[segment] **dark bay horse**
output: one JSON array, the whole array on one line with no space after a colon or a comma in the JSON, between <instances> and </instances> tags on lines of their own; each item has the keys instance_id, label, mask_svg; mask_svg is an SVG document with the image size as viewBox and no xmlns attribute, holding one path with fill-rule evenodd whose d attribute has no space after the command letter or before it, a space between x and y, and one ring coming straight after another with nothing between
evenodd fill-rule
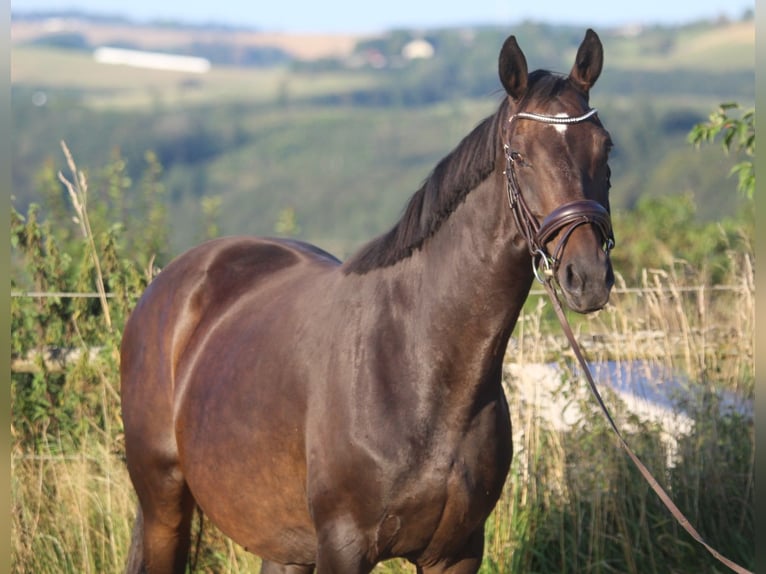
<instances>
[{"instance_id":1,"label":"dark bay horse","mask_svg":"<svg viewBox=\"0 0 766 574\"><path fill-rule=\"evenodd\" d=\"M221 238L196 247L171 262L148 287L126 325L122 346L121 389L128 469L140 502L128 570L155 573L184 572L190 549L190 521L196 504L229 537L263 559L262 573L365 573L389 557L406 557L422 573L476 573L483 557L484 523L499 498L512 458L511 425L500 377L506 346L535 274L553 275L568 306L582 314L605 306L614 280L608 251L613 245L608 200L610 138L589 103L589 92L602 71L603 51L598 35L588 29L569 75L529 70L514 36L506 40L499 55L499 75L506 94L496 113L482 121L433 171L392 228L343 263L320 249L298 241L244 237Z\"/></svg>"}]
</instances>

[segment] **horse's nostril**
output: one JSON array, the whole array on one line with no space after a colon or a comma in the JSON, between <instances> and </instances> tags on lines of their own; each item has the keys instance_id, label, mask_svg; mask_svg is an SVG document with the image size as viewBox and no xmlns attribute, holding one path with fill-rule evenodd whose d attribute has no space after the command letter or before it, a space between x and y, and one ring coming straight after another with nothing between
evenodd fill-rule
<instances>
[{"instance_id":1,"label":"horse's nostril","mask_svg":"<svg viewBox=\"0 0 766 574\"><path fill-rule=\"evenodd\" d=\"M576 270L574 265L570 263L566 267L565 271L566 271L565 277L566 287L569 292L573 294L578 294L582 292L583 286L583 280L579 273Z\"/></svg>"}]
</instances>

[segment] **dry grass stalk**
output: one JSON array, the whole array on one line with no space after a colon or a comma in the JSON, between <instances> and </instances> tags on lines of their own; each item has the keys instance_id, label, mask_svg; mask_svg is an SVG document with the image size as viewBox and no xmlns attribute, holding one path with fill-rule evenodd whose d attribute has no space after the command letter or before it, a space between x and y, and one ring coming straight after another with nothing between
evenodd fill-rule
<instances>
[{"instance_id":1,"label":"dry grass stalk","mask_svg":"<svg viewBox=\"0 0 766 574\"><path fill-rule=\"evenodd\" d=\"M87 180L84 172L78 170L67 144L62 140L61 146L71 172L74 183L70 182L60 171L58 175L59 179L66 187L77 215L75 221L79 224L84 237L90 248L96 274L96 285L108 330L112 330L112 324L100 262L87 211Z\"/></svg>"}]
</instances>

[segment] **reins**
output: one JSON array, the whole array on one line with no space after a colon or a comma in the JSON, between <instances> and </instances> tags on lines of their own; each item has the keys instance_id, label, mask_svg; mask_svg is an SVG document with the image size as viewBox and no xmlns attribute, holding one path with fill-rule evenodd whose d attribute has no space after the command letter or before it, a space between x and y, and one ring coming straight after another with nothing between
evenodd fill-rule
<instances>
[{"instance_id":1,"label":"reins","mask_svg":"<svg viewBox=\"0 0 766 574\"><path fill-rule=\"evenodd\" d=\"M629 446L618 428L604 402L593 379L591 372L569 324L559 299L552 284L552 276L543 283L549 295L558 319L585 376L590 388L610 426L616 435L621 445L654 491L679 524L698 542L706 548L708 552L720 562L739 574L753 574L752 572L735 563L721 554L706 542L676 505L644 464Z\"/></svg>"},{"instance_id":2,"label":"reins","mask_svg":"<svg viewBox=\"0 0 766 574\"><path fill-rule=\"evenodd\" d=\"M604 241L604 248L607 253L614 245L611 223L608 212L597 202L590 200L579 200L562 205L550 214L539 225L524 200L519 187L514 165L518 159L510 148L510 141L504 145L506 157L506 174L509 203L518 228L524 236L533 259L533 271L538 281L543 284L549 296L559 321L589 385L591 391L619 442L647 482L682 528L707 550L717 560L738 574L754 574L727 558L706 542L627 443L612 417L599 392L585 358L568 321L554 285L555 274L561 254L569 236L577 226L588 223L593 224L599 231ZM521 112L514 114L509 121L520 118L552 124L571 124L583 121L594 115L596 110L592 109L578 117L561 117ZM565 229L552 255L548 254L545 245L560 229Z\"/></svg>"}]
</instances>

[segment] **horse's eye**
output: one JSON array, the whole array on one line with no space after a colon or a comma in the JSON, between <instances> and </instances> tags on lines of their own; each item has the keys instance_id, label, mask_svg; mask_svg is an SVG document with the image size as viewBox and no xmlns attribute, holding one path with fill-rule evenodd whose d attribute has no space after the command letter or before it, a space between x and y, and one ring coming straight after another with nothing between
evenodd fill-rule
<instances>
[{"instance_id":1,"label":"horse's eye","mask_svg":"<svg viewBox=\"0 0 766 574\"><path fill-rule=\"evenodd\" d=\"M514 151L512 151L510 155L512 161L520 166L524 166L528 165L524 158L524 157L521 153Z\"/></svg>"}]
</instances>

